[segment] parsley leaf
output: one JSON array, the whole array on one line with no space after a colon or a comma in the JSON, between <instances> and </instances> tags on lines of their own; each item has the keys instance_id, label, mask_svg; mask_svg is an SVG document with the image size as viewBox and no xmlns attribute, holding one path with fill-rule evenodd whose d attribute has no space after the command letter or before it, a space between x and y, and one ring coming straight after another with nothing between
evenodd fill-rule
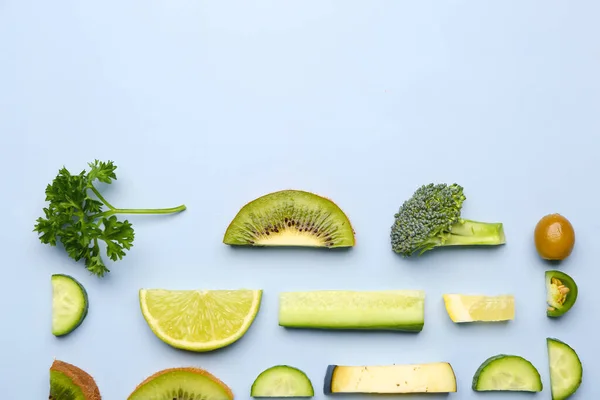
<instances>
[{"instance_id":1,"label":"parsley leaf","mask_svg":"<svg viewBox=\"0 0 600 400\"><path fill-rule=\"evenodd\" d=\"M60 242L69 256L76 261L84 260L86 268L94 275L102 277L110 271L101 257L100 242L105 243L106 254L111 261L120 261L133 246L135 233L131 223L127 220L121 221L117 219L117 214L168 214L180 212L186 209L185 205L172 208L156 209L124 209L116 208L105 199L94 185L96 181L109 184L116 180L116 165L111 161L104 162L96 160L88 164L90 170L74 175L64 167L59 170L58 174L45 190L47 206L43 208L44 215L36 220L34 228L41 243L53 246Z\"/></svg>"},{"instance_id":2,"label":"parsley leaf","mask_svg":"<svg viewBox=\"0 0 600 400\"><path fill-rule=\"evenodd\" d=\"M120 222L114 215L108 218L103 218L104 232L102 232L102 239L107 243L107 255L114 261L116 261L121 258L126 255L124 249L129 250L133 245L134 235L134 231L131 224L127 221Z\"/></svg>"}]
</instances>

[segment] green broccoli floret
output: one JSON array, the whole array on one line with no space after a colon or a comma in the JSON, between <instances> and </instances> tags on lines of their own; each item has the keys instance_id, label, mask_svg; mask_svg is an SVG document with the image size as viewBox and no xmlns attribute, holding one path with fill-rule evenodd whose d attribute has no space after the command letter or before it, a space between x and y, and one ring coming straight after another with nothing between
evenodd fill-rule
<instances>
[{"instance_id":1,"label":"green broccoli floret","mask_svg":"<svg viewBox=\"0 0 600 400\"><path fill-rule=\"evenodd\" d=\"M457 184L435 184L431 183L418 188L410 199L406 200L395 215L395 221L391 229L391 243L393 251L404 256L409 256L416 252L420 255L437 247L448 246L473 245L500 245L505 243L505 237L502 223L492 223L472 221L461 218L461 209L466 198L463 192L463 187Z\"/></svg>"}]
</instances>

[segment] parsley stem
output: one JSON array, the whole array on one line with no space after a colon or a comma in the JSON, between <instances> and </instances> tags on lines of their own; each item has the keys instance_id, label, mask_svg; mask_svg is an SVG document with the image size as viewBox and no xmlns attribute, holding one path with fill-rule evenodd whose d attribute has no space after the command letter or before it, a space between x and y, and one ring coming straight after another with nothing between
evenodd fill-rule
<instances>
[{"instance_id":1,"label":"parsley stem","mask_svg":"<svg viewBox=\"0 0 600 400\"><path fill-rule=\"evenodd\" d=\"M89 187L94 193L98 198L101 201L110 209L115 211L115 207L110 204L100 193L94 186L90 184Z\"/></svg>"},{"instance_id":2,"label":"parsley stem","mask_svg":"<svg viewBox=\"0 0 600 400\"><path fill-rule=\"evenodd\" d=\"M171 208L155 209L119 209L114 207L107 211L99 213L93 216L93 219L112 215L117 214L169 214L184 211L186 208L185 204L180 206Z\"/></svg>"}]
</instances>

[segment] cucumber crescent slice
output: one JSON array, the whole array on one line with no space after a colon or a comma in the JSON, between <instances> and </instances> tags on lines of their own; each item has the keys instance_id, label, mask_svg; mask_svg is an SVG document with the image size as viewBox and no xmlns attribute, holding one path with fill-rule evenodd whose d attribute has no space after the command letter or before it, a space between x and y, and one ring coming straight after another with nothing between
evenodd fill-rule
<instances>
[{"instance_id":1,"label":"cucumber crescent slice","mask_svg":"<svg viewBox=\"0 0 600 400\"><path fill-rule=\"evenodd\" d=\"M63 336L69 334L81 325L87 316L89 306L88 295L83 285L74 278L68 275L62 274L55 274L51 276L52 292L52 334L56 336Z\"/></svg>"},{"instance_id":2,"label":"cucumber crescent slice","mask_svg":"<svg viewBox=\"0 0 600 400\"><path fill-rule=\"evenodd\" d=\"M471 388L475 391L500 391L523 392L541 392L543 388L541 377L538 371L531 362L520 356L503 354L500 354L489 358L482 363L474 375Z\"/></svg>"},{"instance_id":3,"label":"cucumber crescent slice","mask_svg":"<svg viewBox=\"0 0 600 400\"><path fill-rule=\"evenodd\" d=\"M251 388L251 396L257 398L275 397L282 398L284 397L289 398L314 397L314 389L312 383L305 373L297 368L287 365L276 365L265 370L256 378Z\"/></svg>"},{"instance_id":4,"label":"cucumber crescent slice","mask_svg":"<svg viewBox=\"0 0 600 400\"><path fill-rule=\"evenodd\" d=\"M549 361L552 400L565 400L576 392L581 385L583 372L582 364L575 350L567 344L555 338L547 338L547 348Z\"/></svg>"}]
</instances>

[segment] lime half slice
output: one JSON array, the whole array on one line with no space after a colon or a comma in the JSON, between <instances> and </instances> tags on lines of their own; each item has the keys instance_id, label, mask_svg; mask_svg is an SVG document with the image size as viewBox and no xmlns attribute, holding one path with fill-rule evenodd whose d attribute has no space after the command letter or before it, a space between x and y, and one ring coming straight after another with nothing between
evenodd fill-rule
<instances>
[{"instance_id":1,"label":"lime half slice","mask_svg":"<svg viewBox=\"0 0 600 400\"><path fill-rule=\"evenodd\" d=\"M141 310L144 317L149 326L156 336L166 343L174 347L190 351L201 352L210 351L227 346L241 338L247 331L253 322L259 310L262 297L262 290L185 290L141 289L139 295Z\"/></svg>"}]
</instances>

